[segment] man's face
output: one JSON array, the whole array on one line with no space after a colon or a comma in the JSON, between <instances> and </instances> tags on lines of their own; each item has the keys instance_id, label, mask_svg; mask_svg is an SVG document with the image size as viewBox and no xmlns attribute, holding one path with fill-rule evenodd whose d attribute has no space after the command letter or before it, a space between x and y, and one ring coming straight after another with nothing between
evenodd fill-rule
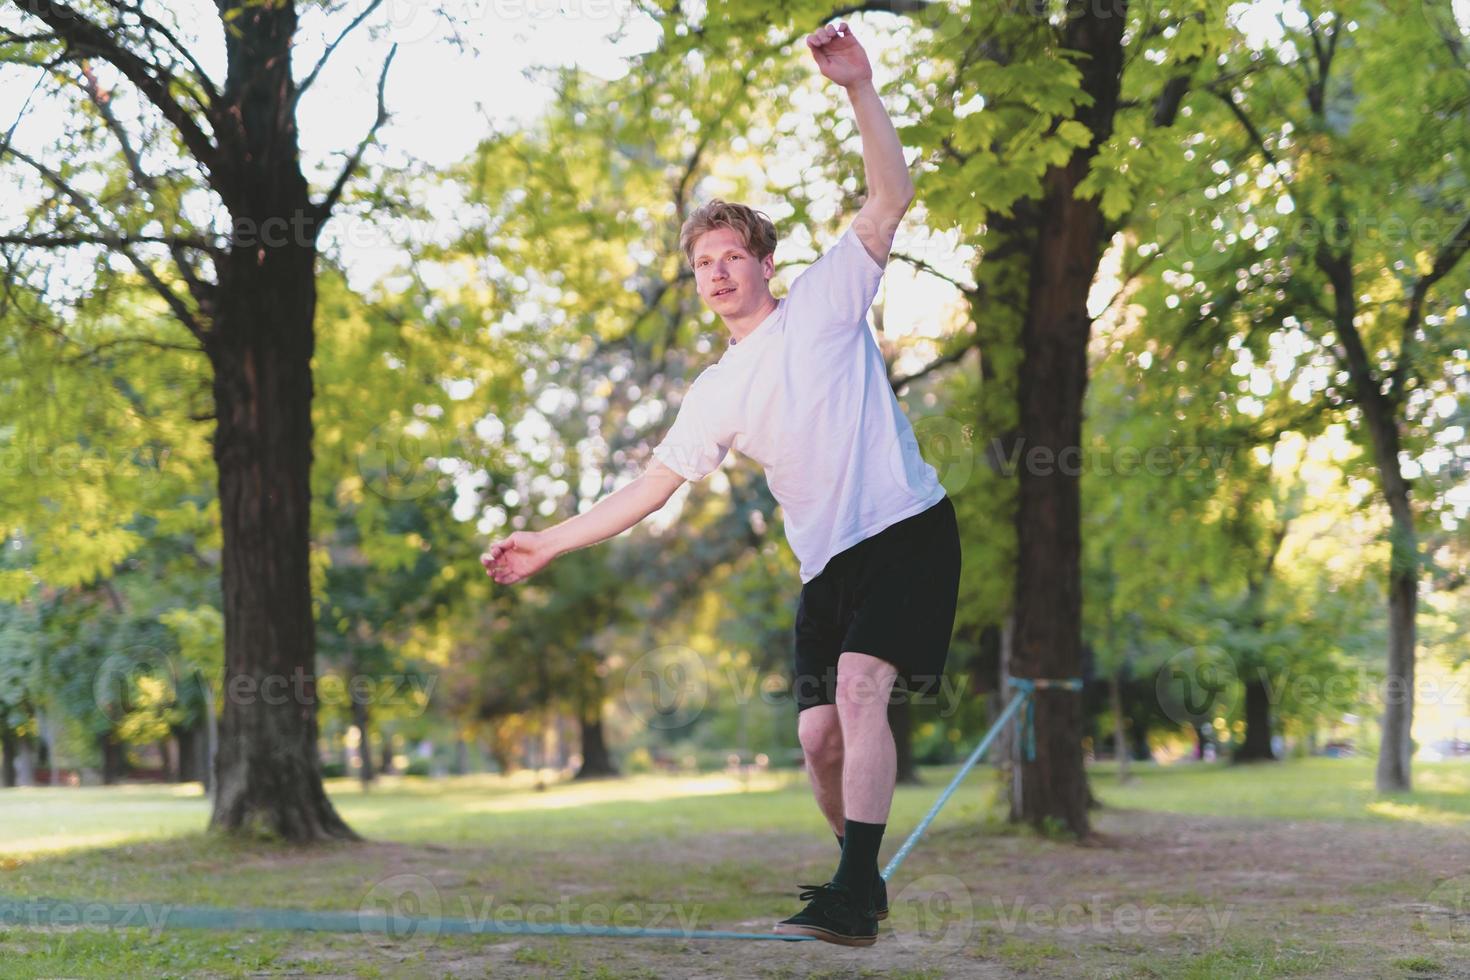
<instances>
[{"instance_id":1,"label":"man's face","mask_svg":"<svg viewBox=\"0 0 1470 980\"><path fill-rule=\"evenodd\" d=\"M740 234L731 228L716 228L701 235L691 248L698 292L709 307L723 318L738 318L758 311L770 295L768 280L775 270L772 256L758 262L746 247Z\"/></svg>"}]
</instances>

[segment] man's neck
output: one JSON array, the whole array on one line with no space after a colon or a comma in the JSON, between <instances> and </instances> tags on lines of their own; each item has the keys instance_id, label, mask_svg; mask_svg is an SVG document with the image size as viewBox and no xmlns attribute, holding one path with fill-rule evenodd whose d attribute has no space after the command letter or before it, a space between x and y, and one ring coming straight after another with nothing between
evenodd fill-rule
<instances>
[{"instance_id":1,"label":"man's neck","mask_svg":"<svg viewBox=\"0 0 1470 980\"><path fill-rule=\"evenodd\" d=\"M743 340L771 314L778 307L778 301L768 294L765 301L756 311L741 318L724 318L725 324L730 331L732 342L737 343Z\"/></svg>"}]
</instances>

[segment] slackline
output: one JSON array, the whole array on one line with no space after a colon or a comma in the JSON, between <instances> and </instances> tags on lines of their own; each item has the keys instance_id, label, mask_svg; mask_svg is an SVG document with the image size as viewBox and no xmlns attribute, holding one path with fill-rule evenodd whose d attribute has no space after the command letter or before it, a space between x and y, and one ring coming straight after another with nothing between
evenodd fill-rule
<instances>
[{"instance_id":1,"label":"slackline","mask_svg":"<svg viewBox=\"0 0 1470 980\"><path fill-rule=\"evenodd\" d=\"M379 934L408 938L419 934L518 935L682 939L761 940L787 942L819 941L812 937L753 932L487 920L398 915L379 911L325 912L294 909L237 909L154 903L73 902L54 899L11 899L0 896L0 924L16 926L67 926L165 928L172 927L224 930L281 930ZM975 765L981 760L1005 725L1024 708L1021 725L1024 750L1028 759L1034 758L1034 692L1038 689L1082 690L1080 679L1054 681L1009 678L1017 692L922 819L880 873L889 880Z\"/></svg>"}]
</instances>

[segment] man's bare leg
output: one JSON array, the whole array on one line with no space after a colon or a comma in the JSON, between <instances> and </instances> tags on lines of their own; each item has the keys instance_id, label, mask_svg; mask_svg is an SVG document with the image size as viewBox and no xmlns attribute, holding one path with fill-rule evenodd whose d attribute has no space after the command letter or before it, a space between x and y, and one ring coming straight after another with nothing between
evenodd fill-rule
<instances>
[{"instance_id":1,"label":"man's bare leg","mask_svg":"<svg viewBox=\"0 0 1470 980\"><path fill-rule=\"evenodd\" d=\"M833 705L814 705L801 711L798 718L798 733L809 777L818 806L835 834L840 837L843 832L845 815L843 802L844 756L843 736L837 707Z\"/></svg>"},{"instance_id":2,"label":"man's bare leg","mask_svg":"<svg viewBox=\"0 0 1470 980\"><path fill-rule=\"evenodd\" d=\"M841 798L845 804L845 818L871 824L886 824L896 781L896 747L888 721L889 702L897 671L892 664L864 653L844 652L839 659L837 686L837 711L841 724L844 759Z\"/></svg>"},{"instance_id":3,"label":"man's bare leg","mask_svg":"<svg viewBox=\"0 0 1470 980\"><path fill-rule=\"evenodd\" d=\"M845 810L842 857L832 882L847 891L860 907L876 908L885 902L879 895L878 855L891 804L896 777L896 748L888 720L889 697L896 679L896 668L885 660L860 652L843 652L839 658L836 703L843 734L844 762L842 789Z\"/></svg>"}]
</instances>

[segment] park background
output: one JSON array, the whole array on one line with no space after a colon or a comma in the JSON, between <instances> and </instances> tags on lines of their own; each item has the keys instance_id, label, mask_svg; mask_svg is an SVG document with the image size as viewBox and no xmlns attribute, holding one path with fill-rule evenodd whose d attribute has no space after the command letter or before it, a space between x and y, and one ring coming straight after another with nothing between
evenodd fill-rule
<instances>
[{"instance_id":1,"label":"park background","mask_svg":"<svg viewBox=\"0 0 1470 980\"><path fill-rule=\"evenodd\" d=\"M641 525L510 588L494 586L477 562L489 539L566 519L639 475L697 371L720 356L724 327L700 304L676 238L684 214L715 195L761 207L781 230L777 282L787 282L835 240L865 196L859 144L845 97L816 74L799 38L835 14L855 25L912 163L919 198L900 229L871 321L901 405L957 507L965 559L948 679L936 703L893 708L902 769L889 850L1012 696L1006 677L1083 677L1083 694L1039 693L1035 760L1007 733L937 829L927 878L893 928L932 937L920 915L946 907L934 970L1113 970L1155 955L1158 969L1435 972L1465 961L1463 795L1469 787L1470 249L1468 10L1463 3L784 4L422 2L157 4L0 3L3 326L0 369L0 894L356 909L397 881L396 901L428 884L440 905L493 888L529 903L548 865L547 894L651 902L670 892L719 922L760 922L794 885L735 876L690 894L691 868L744 868L798 835L814 867L832 856L801 776L789 680L797 569L759 468L736 454ZM988 934L991 897L1028 895L1027 861L1076 879L1098 841L1146 856L1244 848L1243 825L1266 843L1259 877L1220 882L1229 864L1173 868L1174 892L1118 890L1144 909L1244 908L1245 934L1164 929L1131 951L1098 938ZM1323 883L1333 855L1302 852L1325 833L1357 875L1287 911L1285 935L1250 930L1273 865ZM104 970L124 938L55 945L39 931L12 940L31 972ZM225 969L204 938L163 931L136 968ZM612 968L585 946L530 942L503 953L521 969ZM453 946L399 944L373 963L474 969ZM281 888L286 857L314 842L314 884ZM202 884L226 866L242 874L238 889ZM437 876L481 859L499 875ZM298 948L273 935L261 967ZM617 867L664 855L619 885ZM1340 948L1369 919L1374 943Z\"/></svg>"}]
</instances>

